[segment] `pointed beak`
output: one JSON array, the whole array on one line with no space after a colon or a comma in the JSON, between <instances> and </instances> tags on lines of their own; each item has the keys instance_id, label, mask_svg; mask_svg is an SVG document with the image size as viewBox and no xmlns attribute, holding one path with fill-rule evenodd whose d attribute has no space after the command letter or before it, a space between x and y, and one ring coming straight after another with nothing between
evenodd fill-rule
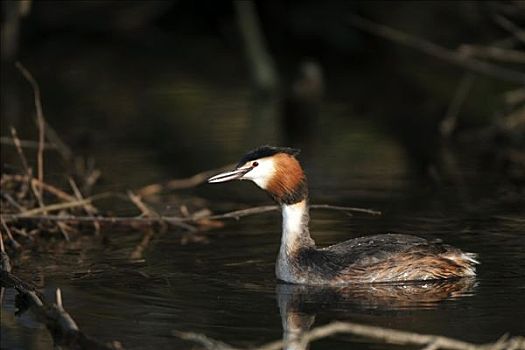
<instances>
[{"instance_id":1,"label":"pointed beak","mask_svg":"<svg viewBox=\"0 0 525 350\"><path fill-rule=\"evenodd\" d=\"M225 182L237 179L239 179L244 175L249 172L253 168L250 167L246 168L239 168L232 171L221 173L212 177L208 179L208 183L216 183Z\"/></svg>"}]
</instances>

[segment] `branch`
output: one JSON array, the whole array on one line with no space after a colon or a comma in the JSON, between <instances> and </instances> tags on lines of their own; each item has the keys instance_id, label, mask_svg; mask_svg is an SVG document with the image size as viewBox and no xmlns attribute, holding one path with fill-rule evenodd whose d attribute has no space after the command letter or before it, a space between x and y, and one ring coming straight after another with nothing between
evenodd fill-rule
<instances>
[{"instance_id":1,"label":"branch","mask_svg":"<svg viewBox=\"0 0 525 350\"><path fill-rule=\"evenodd\" d=\"M201 344L204 347L209 350L237 350L237 349L223 342L210 338L203 334L191 332L183 332L175 330L171 332L175 336L179 338Z\"/></svg>"},{"instance_id":2,"label":"branch","mask_svg":"<svg viewBox=\"0 0 525 350\"><path fill-rule=\"evenodd\" d=\"M456 129L457 121L458 116L462 106L468 95L474 82L474 75L471 72L465 73L458 86L456 90L453 98L449 105L448 109L445 116L439 125L441 134L444 137L450 137Z\"/></svg>"},{"instance_id":3,"label":"branch","mask_svg":"<svg viewBox=\"0 0 525 350\"><path fill-rule=\"evenodd\" d=\"M438 45L434 43L393 28L380 24L374 22L357 15L349 15L348 23L364 31L391 41L413 48L431 56L436 57L445 61L472 71L478 73L499 79L513 82L523 84L525 83L525 74L466 56L455 51Z\"/></svg>"},{"instance_id":4,"label":"branch","mask_svg":"<svg viewBox=\"0 0 525 350\"><path fill-rule=\"evenodd\" d=\"M461 54L471 57L475 56L481 58L486 58L500 61L505 62L521 64L525 64L525 55L522 51L511 49L500 48L495 46L487 46L467 44L463 44L459 46L458 51Z\"/></svg>"},{"instance_id":5,"label":"branch","mask_svg":"<svg viewBox=\"0 0 525 350\"><path fill-rule=\"evenodd\" d=\"M30 186L32 192L38 202L40 207L44 207L41 194L40 196L41 191L37 191L35 185L29 180L33 179L32 171L28 164L19 139L15 128L11 127L11 131L13 142L15 145L20 159L25 172L27 177L27 181Z\"/></svg>"},{"instance_id":6,"label":"branch","mask_svg":"<svg viewBox=\"0 0 525 350\"><path fill-rule=\"evenodd\" d=\"M495 15L494 18L495 22L504 29L506 30L523 43L525 43L525 30L524 30L514 23L505 17L500 15Z\"/></svg>"},{"instance_id":7,"label":"branch","mask_svg":"<svg viewBox=\"0 0 525 350\"><path fill-rule=\"evenodd\" d=\"M43 156L41 153L44 143L44 135L53 144L65 160L68 161L72 158L72 151L60 138L54 130L47 122L44 117L42 107L40 89L38 84L32 75L20 62L16 62L15 65L30 84L33 90L35 107L37 115L37 121L39 133L39 139L38 144L39 154L38 159L42 161L42 172L43 170ZM44 179L39 176L39 181ZM39 167L40 169L40 162Z\"/></svg>"},{"instance_id":8,"label":"branch","mask_svg":"<svg viewBox=\"0 0 525 350\"><path fill-rule=\"evenodd\" d=\"M42 108L41 97L40 89L38 84L32 75L20 62L16 62L15 65L30 84L33 90L34 96L34 102L36 110L38 131L38 140L37 163L37 174L39 182L44 182L44 159L43 155L44 151L45 125L45 121ZM39 192L41 199L43 195L42 189L40 189Z\"/></svg>"},{"instance_id":9,"label":"branch","mask_svg":"<svg viewBox=\"0 0 525 350\"><path fill-rule=\"evenodd\" d=\"M422 345L429 349L469 350L506 349L525 349L525 338L519 336L508 339L503 338L493 343L487 344L476 344L462 341L438 335L421 334L413 332L402 331L393 329L347 322L335 322L315 328L301 335L297 340L298 344L297 348L304 349L311 342L341 333L357 335L365 338L374 339L386 344L407 345ZM189 332L172 331L172 334L180 338L198 343L203 346L208 350L231 350L236 348L224 343L210 338L202 334ZM254 348L250 348L253 350L277 350L286 348L287 344L283 341L279 340Z\"/></svg>"},{"instance_id":10,"label":"branch","mask_svg":"<svg viewBox=\"0 0 525 350\"><path fill-rule=\"evenodd\" d=\"M19 214L13 215L22 218L27 217L31 217L42 213L46 213L50 211L55 211L59 210L72 208L77 207L84 207L90 204L95 200L104 197L108 197L110 194L100 194L85 199L48 205L43 207L28 210Z\"/></svg>"},{"instance_id":11,"label":"branch","mask_svg":"<svg viewBox=\"0 0 525 350\"><path fill-rule=\"evenodd\" d=\"M164 184L151 184L143 187L137 190L138 195L143 196L148 196L156 194L160 192L165 188L171 190L185 189L194 187L199 185L207 181L207 179L216 174L222 172L226 170L231 170L236 164L230 164L220 168L204 171L196 174L190 177L182 179L175 179L171 180Z\"/></svg>"},{"instance_id":12,"label":"branch","mask_svg":"<svg viewBox=\"0 0 525 350\"><path fill-rule=\"evenodd\" d=\"M20 146L23 148L27 148L36 149L39 147L39 143L31 140L19 140L20 142ZM12 139L6 136L1 136L0 139L0 143L6 145L16 146ZM53 144L49 143L44 143L44 149L54 149L58 148Z\"/></svg>"},{"instance_id":13,"label":"branch","mask_svg":"<svg viewBox=\"0 0 525 350\"><path fill-rule=\"evenodd\" d=\"M202 216L202 215L186 217L167 216L149 217L103 217L99 216L95 217L87 216L59 215L44 215L40 216L32 215L29 216L23 213L17 214L4 214L0 217L6 222L20 221L22 220L39 221L72 222L72 223L89 222L97 221L102 223L119 224L117 223L128 224L139 223L152 224L166 222L164 223L179 225L189 230L187 223L198 223L202 220L235 219L251 215L280 210L280 206L275 205L255 207L228 212L223 214ZM311 205L310 208L315 209L324 209L348 212L352 212L367 213L373 215L381 215L382 212L369 209L339 206L334 206L326 204L319 204L317 205ZM94 199L95 196L82 201L78 201L74 203L62 203L47 207L46 210L55 210L59 206L63 206L76 204L76 206L83 205L86 201ZM35 209L30 211L34 214L41 209Z\"/></svg>"},{"instance_id":14,"label":"branch","mask_svg":"<svg viewBox=\"0 0 525 350\"><path fill-rule=\"evenodd\" d=\"M74 349L105 349L122 349L120 343L115 341L110 344L104 344L93 338L89 337L82 333L76 323L63 307L62 296L60 289L56 289L56 303L49 303L41 293L40 294L32 284L28 283L11 273L11 266L8 255L4 251L2 235L0 234L1 261L0 270L0 286L3 288L14 288L23 298L24 305L17 305L21 313L28 309L35 315L37 320L44 323L49 331L56 345L64 345L69 348Z\"/></svg>"}]
</instances>

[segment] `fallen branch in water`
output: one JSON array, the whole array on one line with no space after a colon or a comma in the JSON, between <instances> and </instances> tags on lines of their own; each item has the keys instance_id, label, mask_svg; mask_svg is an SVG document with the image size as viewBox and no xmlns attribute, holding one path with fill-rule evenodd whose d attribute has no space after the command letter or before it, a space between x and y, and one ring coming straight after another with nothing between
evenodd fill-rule
<instances>
[{"instance_id":1,"label":"fallen branch in water","mask_svg":"<svg viewBox=\"0 0 525 350\"><path fill-rule=\"evenodd\" d=\"M0 269L0 284L2 288L15 288L21 298L17 300L18 315L28 310L34 314L37 320L45 324L53 339L55 345L76 349L123 349L121 344L116 341L106 344L99 341L82 333L74 320L67 311L63 308L62 295L60 289L56 289L56 303L48 302L44 296L36 290L32 284L26 282L19 278L11 272L12 268L9 260L9 256L5 253L2 237L0 233L1 262Z\"/></svg>"},{"instance_id":2,"label":"fallen branch in water","mask_svg":"<svg viewBox=\"0 0 525 350\"><path fill-rule=\"evenodd\" d=\"M332 322L332 323L315 328L303 334L294 342L298 349L305 349L309 343L321 339L337 334L351 334L365 338L377 340L383 343L401 345L414 345L425 346L425 349L429 349L436 350L440 349L459 350L484 350L525 349L525 338L521 336L509 338L505 336L493 343L485 344L476 344L462 341L439 335L421 334L393 329L348 322ZM172 334L182 339L198 343L208 350L230 350L239 349L225 343L210 338L200 333L173 331ZM286 348L287 344L282 340L278 340L261 346L249 349L256 350L277 350Z\"/></svg>"}]
</instances>

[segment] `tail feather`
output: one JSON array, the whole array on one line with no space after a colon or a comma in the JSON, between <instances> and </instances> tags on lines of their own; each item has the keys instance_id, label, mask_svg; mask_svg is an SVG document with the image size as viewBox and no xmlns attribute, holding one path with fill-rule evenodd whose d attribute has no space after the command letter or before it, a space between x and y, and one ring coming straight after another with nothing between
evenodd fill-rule
<instances>
[{"instance_id":1,"label":"tail feather","mask_svg":"<svg viewBox=\"0 0 525 350\"><path fill-rule=\"evenodd\" d=\"M480 264L480 261L478 259L478 254L474 253L466 252L467 253L463 253L462 256L465 260L469 261L472 264L476 264L474 265Z\"/></svg>"}]
</instances>

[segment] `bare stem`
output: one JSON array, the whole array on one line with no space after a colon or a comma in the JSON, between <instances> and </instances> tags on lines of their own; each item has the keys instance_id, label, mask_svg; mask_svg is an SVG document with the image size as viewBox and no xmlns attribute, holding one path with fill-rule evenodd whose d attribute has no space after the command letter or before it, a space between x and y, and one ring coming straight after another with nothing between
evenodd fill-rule
<instances>
[{"instance_id":1,"label":"bare stem","mask_svg":"<svg viewBox=\"0 0 525 350\"><path fill-rule=\"evenodd\" d=\"M44 182L44 158L43 156L44 152L45 130L45 121L42 108L41 97L40 89L38 84L32 75L20 62L16 62L15 65L20 71L24 77L30 84L32 87L34 95L34 102L36 110L38 131L39 136L38 141L37 163L38 165L37 174L39 182ZM42 198L43 189L39 189L40 198Z\"/></svg>"},{"instance_id":2,"label":"bare stem","mask_svg":"<svg viewBox=\"0 0 525 350\"><path fill-rule=\"evenodd\" d=\"M434 43L404 32L369 20L357 15L349 15L348 20L349 24L369 33L386 39L418 50L426 54L467 69L471 71L499 79L522 84L525 83L525 74L489 63L472 58Z\"/></svg>"}]
</instances>

